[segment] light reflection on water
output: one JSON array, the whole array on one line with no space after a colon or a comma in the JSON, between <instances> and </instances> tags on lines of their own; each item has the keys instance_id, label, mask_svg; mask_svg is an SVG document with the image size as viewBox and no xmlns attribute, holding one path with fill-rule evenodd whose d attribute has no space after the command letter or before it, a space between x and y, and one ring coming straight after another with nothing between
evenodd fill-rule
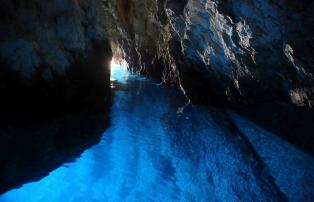
<instances>
[{"instance_id":1,"label":"light reflection on water","mask_svg":"<svg viewBox=\"0 0 314 202\"><path fill-rule=\"evenodd\" d=\"M205 108L192 106L188 106L181 114L177 114L177 110L186 103L184 96L177 90L157 85L146 79L127 72L125 68L116 67L112 73L112 80L126 85L126 89L120 90L115 90L114 101L111 114L111 126L105 132L100 143L87 150L74 163L67 163L52 172L46 177L37 182L25 184L21 188L12 190L0 196L0 202L34 202L41 201L45 202L62 201L82 202L125 201L213 201L218 200L232 201L241 199L238 195L243 196L242 200L257 197L271 198L277 195L272 190L272 184L267 184L261 191L255 188L262 185L254 183L256 171L252 171L249 160L243 160L242 154L238 154L238 138L235 134L234 139L218 126ZM253 158L248 154L248 159Z\"/></svg>"},{"instance_id":2,"label":"light reflection on water","mask_svg":"<svg viewBox=\"0 0 314 202\"><path fill-rule=\"evenodd\" d=\"M99 144L87 150L74 163L67 163L52 172L46 177L37 182L27 183L20 188L8 192L0 197L0 201L8 202L37 201L161 201L171 201L181 199L181 194L187 199L205 199L211 189L208 183L206 171L200 165L193 165L189 159L176 154L181 151L173 151L173 143L165 125L166 117L169 112L176 116L176 109L168 109L174 105L182 106L185 101L180 92L175 92L178 96L176 102L171 104L169 95L173 92L155 84L145 78L129 73L123 68L115 68L112 74L112 80L124 84L128 83L127 90L119 90L115 91L114 103L112 107L111 120L111 125L104 134Z\"/></svg>"}]
</instances>

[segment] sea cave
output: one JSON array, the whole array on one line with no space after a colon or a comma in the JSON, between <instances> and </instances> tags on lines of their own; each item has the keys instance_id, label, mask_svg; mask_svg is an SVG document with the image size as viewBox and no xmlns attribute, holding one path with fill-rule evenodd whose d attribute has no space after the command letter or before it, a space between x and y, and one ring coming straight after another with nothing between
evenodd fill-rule
<instances>
[{"instance_id":1,"label":"sea cave","mask_svg":"<svg viewBox=\"0 0 314 202\"><path fill-rule=\"evenodd\" d=\"M151 201L155 202L176 201L188 202L209 201L276 201L307 202L314 201L314 29L314 3L310 0L297 1L285 0L166 0L1 0L0 13L0 202L88 202Z\"/></svg>"}]
</instances>

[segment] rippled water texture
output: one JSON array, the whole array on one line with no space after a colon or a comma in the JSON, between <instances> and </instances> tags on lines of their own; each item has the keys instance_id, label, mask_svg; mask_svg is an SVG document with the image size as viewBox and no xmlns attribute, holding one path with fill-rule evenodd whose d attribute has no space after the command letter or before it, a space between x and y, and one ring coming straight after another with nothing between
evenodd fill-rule
<instances>
[{"instance_id":1,"label":"rippled water texture","mask_svg":"<svg viewBox=\"0 0 314 202\"><path fill-rule=\"evenodd\" d=\"M175 89L164 87L145 78L131 74L122 68L114 68L113 75L114 100L111 115L111 126L105 132L100 143L87 150L74 162L65 164L39 181L25 184L21 188L12 190L0 196L0 202L71 201L75 202L102 201L250 201L259 199L261 201L274 201L287 198L293 201L298 200L310 200L313 195L314 180L313 173L314 164L313 158L251 122L231 112L211 109L189 105L185 106L187 102L182 93Z\"/></svg>"}]
</instances>

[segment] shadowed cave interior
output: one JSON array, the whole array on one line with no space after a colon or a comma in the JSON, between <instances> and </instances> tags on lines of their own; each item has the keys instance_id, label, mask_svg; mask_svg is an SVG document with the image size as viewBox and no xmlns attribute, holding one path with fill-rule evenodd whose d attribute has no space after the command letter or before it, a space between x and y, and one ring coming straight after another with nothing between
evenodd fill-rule
<instances>
[{"instance_id":1,"label":"shadowed cave interior","mask_svg":"<svg viewBox=\"0 0 314 202\"><path fill-rule=\"evenodd\" d=\"M314 201L314 110L314 40L313 36L314 18L313 14L314 4L310 1L297 2L288 0L273 1L261 0L184 0L62 0L41 1L3 0L0 9L0 202L45 201Z\"/></svg>"}]
</instances>

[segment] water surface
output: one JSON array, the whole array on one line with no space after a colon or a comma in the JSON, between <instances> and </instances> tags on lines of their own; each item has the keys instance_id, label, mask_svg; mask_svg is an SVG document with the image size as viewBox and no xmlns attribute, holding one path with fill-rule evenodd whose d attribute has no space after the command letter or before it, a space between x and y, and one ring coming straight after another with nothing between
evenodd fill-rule
<instances>
[{"instance_id":1,"label":"water surface","mask_svg":"<svg viewBox=\"0 0 314 202\"><path fill-rule=\"evenodd\" d=\"M87 150L74 162L66 163L39 181L25 184L20 188L12 190L0 196L0 202L42 202L69 201L76 202L101 201L247 201L258 198L262 201L283 199L283 194L290 199L310 199L313 193L313 158L302 152L251 122L234 113L197 106L188 105L185 96L179 91L173 88L166 88L145 78L128 72L123 68L114 68L113 75L114 100L111 112L111 126L104 132L100 143ZM294 173L299 172L296 178L283 177Z\"/></svg>"}]
</instances>

